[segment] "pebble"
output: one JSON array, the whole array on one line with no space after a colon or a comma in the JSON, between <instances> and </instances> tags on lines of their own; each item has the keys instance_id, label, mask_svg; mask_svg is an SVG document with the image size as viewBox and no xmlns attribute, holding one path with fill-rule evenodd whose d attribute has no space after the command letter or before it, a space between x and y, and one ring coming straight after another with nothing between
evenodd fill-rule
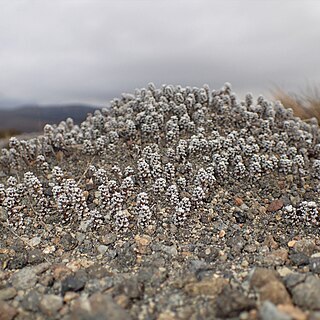
<instances>
[{"instance_id":1,"label":"pebble","mask_svg":"<svg viewBox=\"0 0 320 320\"><path fill-rule=\"evenodd\" d=\"M100 245L97 247L97 251L102 255L103 255L107 252L108 248L108 246L104 245Z\"/></svg>"},{"instance_id":2,"label":"pebble","mask_svg":"<svg viewBox=\"0 0 320 320\"><path fill-rule=\"evenodd\" d=\"M266 210L269 212L274 212L279 210L283 207L284 203L283 200L279 199L272 201L268 206Z\"/></svg>"},{"instance_id":3,"label":"pebble","mask_svg":"<svg viewBox=\"0 0 320 320\"><path fill-rule=\"evenodd\" d=\"M311 258L310 261L310 270L314 273L320 274L320 258L318 257L316 258Z\"/></svg>"},{"instance_id":4,"label":"pebble","mask_svg":"<svg viewBox=\"0 0 320 320\"><path fill-rule=\"evenodd\" d=\"M63 305L63 300L61 296L59 296L51 294L47 294L43 296L40 302L40 310L45 314L48 316L51 316L58 312L62 307Z\"/></svg>"},{"instance_id":5,"label":"pebble","mask_svg":"<svg viewBox=\"0 0 320 320\"><path fill-rule=\"evenodd\" d=\"M1 289L0 292L0 300L9 300L13 298L17 295L17 293L16 289L12 287L8 287L8 288Z\"/></svg>"},{"instance_id":6,"label":"pebble","mask_svg":"<svg viewBox=\"0 0 320 320\"><path fill-rule=\"evenodd\" d=\"M8 303L0 300L0 320L12 320L16 316L18 312L15 308L11 307Z\"/></svg>"},{"instance_id":7,"label":"pebble","mask_svg":"<svg viewBox=\"0 0 320 320\"><path fill-rule=\"evenodd\" d=\"M86 283L82 277L75 275L70 275L63 279L61 283L61 292L63 295L68 291L72 291L76 292L81 290L84 288L85 284Z\"/></svg>"},{"instance_id":8,"label":"pebble","mask_svg":"<svg viewBox=\"0 0 320 320\"><path fill-rule=\"evenodd\" d=\"M18 290L25 290L31 288L35 285L37 281L37 277L36 273L34 269L29 267L26 267L15 273L12 277L12 283L14 287Z\"/></svg>"},{"instance_id":9,"label":"pebble","mask_svg":"<svg viewBox=\"0 0 320 320\"><path fill-rule=\"evenodd\" d=\"M284 265L288 258L288 250L284 248L280 248L276 250L274 250L272 251L265 256L262 261L263 261L263 263L269 266L277 266Z\"/></svg>"},{"instance_id":10,"label":"pebble","mask_svg":"<svg viewBox=\"0 0 320 320\"><path fill-rule=\"evenodd\" d=\"M290 254L289 258L293 264L293 265L300 266L308 265L309 263L309 258L306 254L299 252L291 254Z\"/></svg>"},{"instance_id":11,"label":"pebble","mask_svg":"<svg viewBox=\"0 0 320 320\"><path fill-rule=\"evenodd\" d=\"M303 239L298 241L297 241L294 246L294 249L298 252L300 252L308 256L311 256L314 251L316 247L315 242L312 240L307 239Z\"/></svg>"}]
</instances>

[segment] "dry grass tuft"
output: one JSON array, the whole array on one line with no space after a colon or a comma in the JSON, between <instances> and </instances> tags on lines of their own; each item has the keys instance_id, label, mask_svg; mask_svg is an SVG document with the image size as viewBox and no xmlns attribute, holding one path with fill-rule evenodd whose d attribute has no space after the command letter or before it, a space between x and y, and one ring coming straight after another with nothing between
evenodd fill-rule
<instances>
[{"instance_id":1,"label":"dry grass tuft","mask_svg":"<svg viewBox=\"0 0 320 320\"><path fill-rule=\"evenodd\" d=\"M320 124L320 92L319 88L315 87L309 87L304 91L300 93L291 93L286 91L279 87L276 87L272 92L273 97L277 100L281 101L282 104L287 108L293 108L294 114L302 119L309 119L316 116Z\"/></svg>"}]
</instances>

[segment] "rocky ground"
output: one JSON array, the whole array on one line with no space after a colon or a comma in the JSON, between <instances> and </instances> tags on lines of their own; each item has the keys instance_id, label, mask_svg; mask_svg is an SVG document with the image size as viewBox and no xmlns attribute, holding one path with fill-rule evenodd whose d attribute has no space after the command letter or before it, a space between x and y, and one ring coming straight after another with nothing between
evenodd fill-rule
<instances>
[{"instance_id":1,"label":"rocky ground","mask_svg":"<svg viewBox=\"0 0 320 320\"><path fill-rule=\"evenodd\" d=\"M220 90L210 92L207 86L201 89L167 86L157 89L151 83L148 88L114 101L111 111L103 110L92 115L79 127L70 119L55 126L45 126L44 136L28 141L9 140L9 150L3 150L0 163L0 320L46 319L81 320L107 319L186 320L218 319L313 320L320 319L320 235L319 228L320 132L317 122L305 123L278 104L269 103L261 96L255 104L251 95L246 96L246 101L238 102L228 83Z\"/></svg>"},{"instance_id":2,"label":"rocky ground","mask_svg":"<svg viewBox=\"0 0 320 320\"><path fill-rule=\"evenodd\" d=\"M216 206L198 221L194 220L190 225L178 230L174 225L147 229L144 234L128 232L118 233L105 229L98 234L85 230L57 230L54 236L48 231L34 237L18 236L3 225L1 232L0 319L156 319L160 320L187 319L320 319L320 242L318 230L312 228L307 230L284 223L281 209L290 196L291 183L289 178L278 181L266 178L262 189L250 190L249 186L235 186L230 190L221 189L216 196Z\"/></svg>"}]
</instances>

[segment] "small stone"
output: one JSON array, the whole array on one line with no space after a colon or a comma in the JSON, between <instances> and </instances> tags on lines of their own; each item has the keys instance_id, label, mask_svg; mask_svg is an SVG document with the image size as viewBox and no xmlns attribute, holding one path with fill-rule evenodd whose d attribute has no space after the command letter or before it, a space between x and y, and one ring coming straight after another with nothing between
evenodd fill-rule
<instances>
[{"instance_id":1,"label":"small stone","mask_svg":"<svg viewBox=\"0 0 320 320\"><path fill-rule=\"evenodd\" d=\"M284 277L292 273L293 273L293 271L289 269L290 268L283 266L285 267L281 267L277 269L277 271L281 277Z\"/></svg>"},{"instance_id":2,"label":"small stone","mask_svg":"<svg viewBox=\"0 0 320 320\"><path fill-rule=\"evenodd\" d=\"M296 240L292 240L288 242L288 246L289 248L293 248L295 245L297 241Z\"/></svg>"},{"instance_id":3,"label":"small stone","mask_svg":"<svg viewBox=\"0 0 320 320\"><path fill-rule=\"evenodd\" d=\"M280 277L278 273L275 271L270 269L262 268L255 268L253 273L250 279L250 285L252 288L256 288L258 289L262 287L271 281L279 281Z\"/></svg>"},{"instance_id":4,"label":"small stone","mask_svg":"<svg viewBox=\"0 0 320 320\"><path fill-rule=\"evenodd\" d=\"M279 311L275 305L271 302L269 301L265 301L262 305L259 311L259 313L261 320L292 320L292 318L288 315Z\"/></svg>"},{"instance_id":5,"label":"small stone","mask_svg":"<svg viewBox=\"0 0 320 320\"><path fill-rule=\"evenodd\" d=\"M289 258L291 261L293 265L300 266L308 265L309 263L309 257L303 253L299 252L298 253L294 253L289 256Z\"/></svg>"},{"instance_id":6,"label":"small stone","mask_svg":"<svg viewBox=\"0 0 320 320\"><path fill-rule=\"evenodd\" d=\"M27 255L28 263L32 265L38 264L44 261L44 257L43 254L40 249L33 249L29 251Z\"/></svg>"},{"instance_id":7,"label":"small stone","mask_svg":"<svg viewBox=\"0 0 320 320\"><path fill-rule=\"evenodd\" d=\"M147 254L151 253L150 245L151 243L152 238L150 236L146 235L141 235L143 236L137 235L135 236L136 250L136 251L141 254Z\"/></svg>"},{"instance_id":8,"label":"small stone","mask_svg":"<svg viewBox=\"0 0 320 320\"><path fill-rule=\"evenodd\" d=\"M63 248L64 251L68 251L72 250L76 247L77 243L77 239L73 237L70 233L66 233L62 235L60 239L60 243L59 243Z\"/></svg>"},{"instance_id":9,"label":"small stone","mask_svg":"<svg viewBox=\"0 0 320 320\"><path fill-rule=\"evenodd\" d=\"M292 319L297 320L305 320L308 318L306 314L301 309L290 304L285 304L287 305L278 305L277 307L280 312L289 315Z\"/></svg>"},{"instance_id":10,"label":"small stone","mask_svg":"<svg viewBox=\"0 0 320 320\"><path fill-rule=\"evenodd\" d=\"M99 245L97 248L97 252L98 250L99 254L103 255L107 252L108 248L106 245Z\"/></svg>"},{"instance_id":11,"label":"small stone","mask_svg":"<svg viewBox=\"0 0 320 320\"><path fill-rule=\"evenodd\" d=\"M41 243L41 237L34 237L29 241L31 242L29 242L32 247L35 247Z\"/></svg>"},{"instance_id":12,"label":"small stone","mask_svg":"<svg viewBox=\"0 0 320 320\"><path fill-rule=\"evenodd\" d=\"M237 317L240 313L244 311L248 311L255 308L255 301L249 298L239 291L233 290L229 287L225 287L222 291L218 296L216 300L216 316L220 318L226 318Z\"/></svg>"},{"instance_id":13,"label":"small stone","mask_svg":"<svg viewBox=\"0 0 320 320\"><path fill-rule=\"evenodd\" d=\"M267 246L272 249L277 249L279 248L279 244L275 241L272 235L268 235L265 240L264 243Z\"/></svg>"},{"instance_id":14,"label":"small stone","mask_svg":"<svg viewBox=\"0 0 320 320\"><path fill-rule=\"evenodd\" d=\"M279 199L272 201L268 206L266 210L269 212L274 212L279 210L283 207L284 203L283 200Z\"/></svg>"},{"instance_id":15,"label":"small stone","mask_svg":"<svg viewBox=\"0 0 320 320\"><path fill-rule=\"evenodd\" d=\"M72 291L76 292L81 290L83 289L85 285L85 281L82 278L75 275L69 275L71 276L67 276L61 283L61 290L62 294L63 294L68 291Z\"/></svg>"},{"instance_id":16,"label":"small stone","mask_svg":"<svg viewBox=\"0 0 320 320\"><path fill-rule=\"evenodd\" d=\"M241 206L243 203L243 202L242 198L238 197L235 197L234 201L237 206Z\"/></svg>"},{"instance_id":17,"label":"small stone","mask_svg":"<svg viewBox=\"0 0 320 320\"><path fill-rule=\"evenodd\" d=\"M280 281L272 281L270 282L269 282L259 289L260 299L262 301L267 301L265 300L271 301L274 305L281 304L290 304L291 300L290 296L285 287Z\"/></svg>"},{"instance_id":18,"label":"small stone","mask_svg":"<svg viewBox=\"0 0 320 320\"><path fill-rule=\"evenodd\" d=\"M314 273L320 274L320 258L311 258L310 261L310 270Z\"/></svg>"},{"instance_id":19,"label":"small stone","mask_svg":"<svg viewBox=\"0 0 320 320\"><path fill-rule=\"evenodd\" d=\"M14 287L18 290L25 290L31 288L36 284L37 280L37 276L34 270L35 269L29 268L31 267L27 267L23 269L12 275L12 283Z\"/></svg>"},{"instance_id":20,"label":"small stone","mask_svg":"<svg viewBox=\"0 0 320 320\"><path fill-rule=\"evenodd\" d=\"M63 301L62 297L56 295L50 294L46 294L48 295L44 295L42 299L41 298L40 307L41 311L48 316L51 316L55 314L61 309L63 305Z\"/></svg>"},{"instance_id":21,"label":"small stone","mask_svg":"<svg viewBox=\"0 0 320 320\"><path fill-rule=\"evenodd\" d=\"M221 278L214 278L204 279L202 281L198 282L189 283L185 285L184 290L189 296L194 296L203 295L207 296L216 297L228 283L227 279Z\"/></svg>"},{"instance_id":22,"label":"small stone","mask_svg":"<svg viewBox=\"0 0 320 320\"><path fill-rule=\"evenodd\" d=\"M45 254L50 254L56 251L56 248L53 244L52 246L49 246L45 248L42 252Z\"/></svg>"},{"instance_id":23,"label":"small stone","mask_svg":"<svg viewBox=\"0 0 320 320\"><path fill-rule=\"evenodd\" d=\"M0 292L0 300L9 300L15 297L17 293L16 289L12 287L7 287L9 288L1 289Z\"/></svg>"},{"instance_id":24,"label":"small stone","mask_svg":"<svg viewBox=\"0 0 320 320\"><path fill-rule=\"evenodd\" d=\"M311 256L314 251L316 247L315 242L312 240L307 239L304 239L297 241L294 246L294 249L298 252L304 253L305 255L310 256Z\"/></svg>"},{"instance_id":25,"label":"small stone","mask_svg":"<svg viewBox=\"0 0 320 320\"><path fill-rule=\"evenodd\" d=\"M279 248L281 249L274 250L267 254L263 259L263 263L269 266L277 266L284 265L288 258L288 250L284 248Z\"/></svg>"},{"instance_id":26,"label":"small stone","mask_svg":"<svg viewBox=\"0 0 320 320\"><path fill-rule=\"evenodd\" d=\"M175 314L173 314L175 313L169 310L167 310L162 312L158 315L157 320L176 320L177 318Z\"/></svg>"},{"instance_id":27,"label":"small stone","mask_svg":"<svg viewBox=\"0 0 320 320\"><path fill-rule=\"evenodd\" d=\"M116 234L112 233L107 233L109 234L106 234L101 237L101 241L104 245L108 245L113 243L115 242L117 238Z\"/></svg>"},{"instance_id":28,"label":"small stone","mask_svg":"<svg viewBox=\"0 0 320 320\"><path fill-rule=\"evenodd\" d=\"M320 279L317 277L313 276L309 276L304 283L299 284L294 287L291 292L293 301L296 305L304 309L315 310L319 310L320 308Z\"/></svg>"},{"instance_id":29,"label":"small stone","mask_svg":"<svg viewBox=\"0 0 320 320\"><path fill-rule=\"evenodd\" d=\"M219 234L219 238L223 238L225 236L226 232L225 230L220 230Z\"/></svg>"},{"instance_id":30,"label":"small stone","mask_svg":"<svg viewBox=\"0 0 320 320\"><path fill-rule=\"evenodd\" d=\"M0 320L12 320L16 316L18 312L15 308L11 307L8 303L5 302L0 300Z\"/></svg>"}]
</instances>

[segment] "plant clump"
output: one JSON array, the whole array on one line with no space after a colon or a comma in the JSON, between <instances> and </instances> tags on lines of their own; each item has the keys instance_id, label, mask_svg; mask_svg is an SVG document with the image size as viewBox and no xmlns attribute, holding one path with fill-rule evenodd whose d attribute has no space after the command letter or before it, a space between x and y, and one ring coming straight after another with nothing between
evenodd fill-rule
<instances>
[{"instance_id":1,"label":"plant clump","mask_svg":"<svg viewBox=\"0 0 320 320\"><path fill-rule=\"evenodd\" d=\"M2 149L0 161L3 174L0 186L0 205L4 208L8 225L17 231L27 232L34 224L40 228L48 224L63 226L73 225L80 226L85 220L91 228L98 231L105 226L119 230L154 228L160 225L175 225L178 229L201 219L213 206L214 197L220 188L231 188L235 184L255 187L266 176L282 177L292 175L301 185L309 178L316 187L320 181L320 133L317 121L304 122L293 114L292 110L284 108L280 102L270 102L260 95L255 102L251 94L247 94L244 101L239 101L228 82L220 90L210 90L206 84L202 88L165 85L157 89L151 82L147 88L137 89L134 94L123 94L121 98L112 100L110 108L104 108L88 115L85 121L77 126L70 117L56 125L46 125L42 135L28 141L11 138L7 149ZM318 199L303 200L295 205L288 204L284 209L284 217L290 222L319 226Z\"/></svg>"}]
</instances>

